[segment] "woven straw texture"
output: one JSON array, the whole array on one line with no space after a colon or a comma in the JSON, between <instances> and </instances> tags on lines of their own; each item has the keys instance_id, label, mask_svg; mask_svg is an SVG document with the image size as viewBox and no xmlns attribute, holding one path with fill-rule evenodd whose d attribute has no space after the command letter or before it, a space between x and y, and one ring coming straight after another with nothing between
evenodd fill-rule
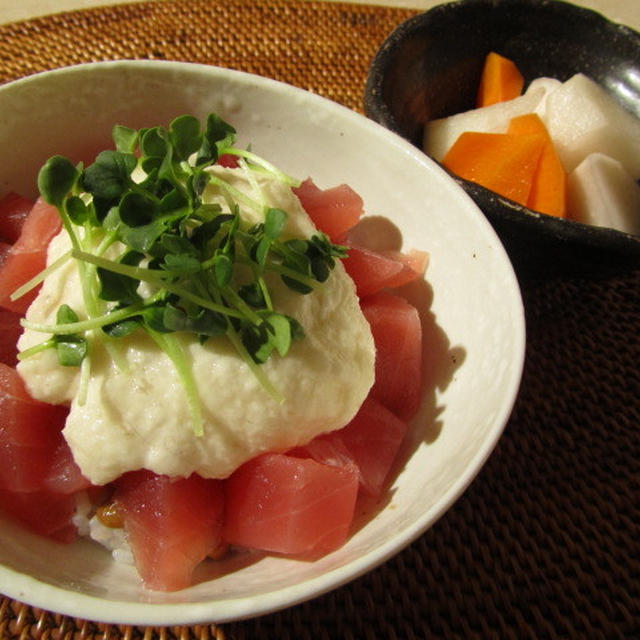
<instances>
[{"instance_id":1,"label":"woven straw texture","mask_svg":"<svg viewBox=\"0 0 640 640\"><path fill-rule=\"evenodd\" d=\"M410 547L373 572L332 593L282 612L239 623L160 629L97 624L38 610L0 596L0 638L50 639L127 638L310 639L455 638L474 639L585 638L589 639L640 638L640 371L640 269L627 267L591 275L522 276L528 331L527 357L521 392L503 438L476 481L444 517ZM413 11L368 6L280 0L187 0L136 4L63 14L0 27L0 82L72 63L120 58L157 58L209 63L261 74L308 89L361 112L364 83L370 59L387 34Z\"/></svg>"}]
</instances>

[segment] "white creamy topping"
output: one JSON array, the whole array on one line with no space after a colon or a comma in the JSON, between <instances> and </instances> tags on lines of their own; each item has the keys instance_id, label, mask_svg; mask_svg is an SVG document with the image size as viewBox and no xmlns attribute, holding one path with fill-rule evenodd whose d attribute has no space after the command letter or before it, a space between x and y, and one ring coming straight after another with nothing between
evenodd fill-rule
<instances>
[{"instance_id":1,"label":"white creamy topping","mask_svg":"<svg viewBox=\"0 0 640 640\"><path fill-rule=\"evenodd\" d=\"M285 398L280 404L268 394L225 337L211 339L201 346L193 335L179 334L179 340L187 352L202 403L204 436L195 436L183 388L171 361L142 330L116 342L127 365L126 370L119 370L99 342L92 342L90 380L85 403L81 407L76 398L79 379L78 367L61 367L53 350L44 351L19 363L18 368L32 397L51 403L70 403L71 410L63 433L83 474L95 484L105 484L127 471L143 468L172 476L186 476L195 471L204 477L223 478L248 459L266 451L284 450L308 441L318 434L343 427L356 413L373 383L375 351L370 329L360 309L353 282L339 261L326 282L306 296L291 291L275 276L268 281L276 310L296 318L304 328L305 338L295 341L285 358L274 355L261 367L269 380ZM290 215L284 234L308 236L316 230L294 194L283 183L261 176L253 185L241 170L217 168L211 169L239 189L254 196L256 185L269 206L281 208ZM79 312L84 309L79 278L73 261L68 263L48 277L26 316L31 322L54 324L57 308L64 303ZM50 243L48 263L69 249L69 239L62 233ZM46 334L26 330L17 345L23 350L46 339ZM241 216L248 221L259 221L256 213L241 205ZM205 199L212 202L219 197L211 184L205 192Z\"/></svg>"}]
</instances>

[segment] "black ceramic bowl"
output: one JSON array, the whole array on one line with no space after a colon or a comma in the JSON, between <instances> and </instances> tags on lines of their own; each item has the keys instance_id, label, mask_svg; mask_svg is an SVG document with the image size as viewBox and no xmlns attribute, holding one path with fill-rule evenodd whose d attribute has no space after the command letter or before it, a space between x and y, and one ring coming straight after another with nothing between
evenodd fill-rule
<instances>
[{"instance_id":1,"label":"black ceramic bowl","mask_svg":"<svg viewBox=\"0 0 640 640\"><path fill-rule=\"evenodd\" d=\"M566 80L580 71L592 78L636 117L640 117L640 34L624 26L612 23L596 12L563 2L551 0L463 0L438 6L399 25L385 41L373 59L365 90L364 105L368 116L421 147L424 126L427 121L472 109L486 53L494 50L513 60L525 77L525 88L531 80L543 76ZM485 214L500 236L516 266L537 268L545 265L576 264L595 266L620 263L640 265L640 237L604 228L591 226L534 212L478 185L454 176Z\"/></svg>"}]
</instances>

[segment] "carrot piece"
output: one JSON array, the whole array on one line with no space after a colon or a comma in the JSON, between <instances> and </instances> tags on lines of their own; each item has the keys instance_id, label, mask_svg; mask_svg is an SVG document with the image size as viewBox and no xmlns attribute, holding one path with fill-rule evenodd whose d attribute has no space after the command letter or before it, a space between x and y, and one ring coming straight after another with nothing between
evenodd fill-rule
<instances>
[{"instance_id":1,"label":"carrot piece","mask_svg":"<svg viewBox=\"0 0 640 640\"><path fill-rule=\"evenodd\" d=\"M476 107L483 107L518 97L522 91L524 83L524 79L514 62L494 52L490 52L486 57L476 99Z\"/></svg>"},{"instance_id":2,"label":"carrot piece","mask_svg":"<svg viewBox=\"0 0 640 640\"><path fill-rule=\"evenodd\" d=\"M551 138L544 124L537 114L532 113L515 117L509 122L508 133L520 135L543 135L545 141L527 203L528 207L536 211L559 217L566 217L567 201L567 174L556 151Z\"/></svg>"},{"instance_id":3,"label":"carrot piece","mask_svg":"<svg viewBox=\"0 0 640 640\"><path fill-rule=\"evenodd\" d=\"M443 165L458 176L476 183L520 204L526 205L545 140L542 135L522 135L473 132L462 133L443 159Z\"/></svg>"}]
</instances>

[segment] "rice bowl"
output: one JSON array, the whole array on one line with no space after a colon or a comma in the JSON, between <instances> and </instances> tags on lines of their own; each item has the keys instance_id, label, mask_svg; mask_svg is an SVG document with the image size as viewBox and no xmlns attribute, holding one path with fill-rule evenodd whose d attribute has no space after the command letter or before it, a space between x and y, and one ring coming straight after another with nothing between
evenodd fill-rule
<instances>
[{"instance_id":1,"label":"rice bowl","mask_svg":"<svg viewBox=\"0 0 640 640\"><path fill-rule=\"evenodd\" d=\"M363 196L368 214L389 218L402 236L404 246L425 249L431 257L425 285L413 293L422 304L431 354L422 409L414 421L405 461L385 501L371 516L364 517L344 547L319 560L308 562L246 554L203 568L194 587L173 594L144 590L132 567L114 564L108 554L85 539L66 547L26 533L8 521L0 519L2 591L18 600L68 615L114 623L169 625L240 619L284 608L333 589L382 563L430 527L462 493L486 461L508 420L519 386L524 356L525 334L522 303L515 275L499 240L476 206L445 172L399 136L345 108L302 90L249 74L195 64L139 61L87 64L35 75L0 87L0 109L6 116L0 124L0 139L5 149L12 149L13 160L0 168L0 196L10 190L34 197L37 169L54 153L82 159L109 145L111 127L117 123L136 128L166 122L185 112L200 117L213 110L233 124L244 141L288 173L303 178L310 176L323 187L347 183Z\"/></svg>"}]
</instances>

